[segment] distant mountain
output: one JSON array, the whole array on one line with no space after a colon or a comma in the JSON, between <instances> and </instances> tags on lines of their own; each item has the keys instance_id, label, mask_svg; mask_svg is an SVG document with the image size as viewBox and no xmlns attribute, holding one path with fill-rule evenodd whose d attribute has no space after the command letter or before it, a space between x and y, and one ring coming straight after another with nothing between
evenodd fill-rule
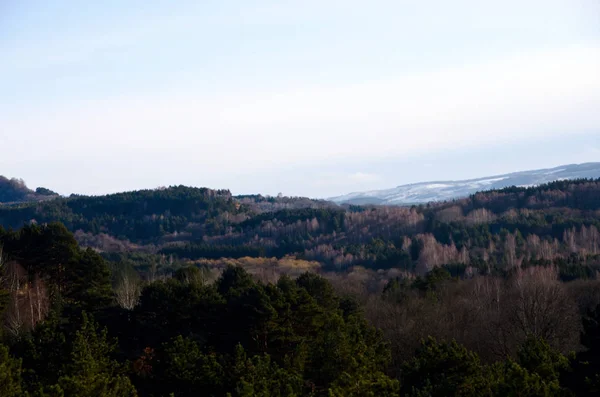
<instances>
[{"instance_id":1,"label":"distant mountain","mask_svg":"<svg viewBox=\"0 0 600 397\"><path fill-rule=\"evenodd\" d=\"M499 189L511 186L528 187L559 180L566 180L582 178L600 178L600 161L595 163L573 164L553 168L519 172L460 181L436 181L402 185L395 188L362 192L357 192L328 199L339 204L344 203L359 205L368 204L391 205L407 205L420 203L445 201L465 197L482 190Z\"/></svg>"},{"instance_id":2,"label":"distant mountain","mask_svg":"<svg viewBox=\"0 0 600 397\"><path fill-rule=\"evenodd\" d=\"M9 179L0 175L0 204L18 203L34 201L40 201L52 198L58 197L58 194L48 189L40 187L34 191L28 188L23 180L15 178Z\"/></svg>"}]
</instances>

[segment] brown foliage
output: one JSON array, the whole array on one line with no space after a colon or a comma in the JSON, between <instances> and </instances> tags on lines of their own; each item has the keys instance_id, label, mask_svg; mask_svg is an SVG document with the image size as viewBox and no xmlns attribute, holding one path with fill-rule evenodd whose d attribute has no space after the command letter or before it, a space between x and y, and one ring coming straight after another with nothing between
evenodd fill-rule
<instances>
[{"instance_id":1,"label":"brown foliage","mask_svg":"<svg viewBox=\"0 0 600 397\"><path fill-rule=\"evenodd\" d=\"M477 276L473 278L445 284L434 292L422 293L409 287L400 294L385 297L380 294L387 279L397 276L407 278L407 286L411 283L409 275L378 272L363 269L343 275L338 273L330 279L338 292L344 295L353 295L363 305L367 319L374 325L382 330L392 349L395 367L399 368L402 362L413 355L421 340L429 336L447 340L455 339L480 355L484 361L491 362L514 355L529 334L544 338L555 348L564 353L579 349L580 312L600 301L600 293L596 291L598 281L579 282L575 285L559 282L555 269L535 267L517 271L509 279L493 276Z\"/></svg>"}]
</instances>

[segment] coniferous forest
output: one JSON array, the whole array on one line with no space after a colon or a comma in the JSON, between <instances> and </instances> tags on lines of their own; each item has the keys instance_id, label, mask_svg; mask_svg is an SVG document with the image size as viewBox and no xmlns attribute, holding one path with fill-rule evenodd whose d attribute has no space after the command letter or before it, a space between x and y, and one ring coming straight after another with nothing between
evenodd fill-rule
<instances>
[{"instance_id":1,"label":"coniferous forest","mask_svg":"<svg viewBox=\"0 0 600 397\"><path fill-rule=\"evenodd\" d=\"M465 199L410 207L338 205L325 201L294 197L234 196L228 191L179 186L109 195L60 197L48 189L28 190L22 181L4 181L14 189L0 208L0 341L0 396L494 396L599 396L600 392L600 180L558 181L537 187L504 189L478 193Z\"/></svg>"}]
</instances>

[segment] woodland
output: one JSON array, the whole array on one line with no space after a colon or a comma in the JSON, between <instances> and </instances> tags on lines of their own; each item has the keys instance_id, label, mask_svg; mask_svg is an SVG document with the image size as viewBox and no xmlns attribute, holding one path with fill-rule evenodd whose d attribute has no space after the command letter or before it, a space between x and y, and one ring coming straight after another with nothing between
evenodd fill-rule
<instances>
[{"instance_id":1,"label":"woodland","mask_svg":"<svg viewBox=\"0 0 600 397\"><path fill-rule=\"evenodd\" d=\"M594 396L600 393L600 180L557 181L543 186L481 192L464 199L409 207L341 205L299 197L235 196L228 191L178 186L100 196L59 196L45 188L29 191L21 181L4 181L5 204L0 204L0 396Z\"/></svg>"}]
</instances>

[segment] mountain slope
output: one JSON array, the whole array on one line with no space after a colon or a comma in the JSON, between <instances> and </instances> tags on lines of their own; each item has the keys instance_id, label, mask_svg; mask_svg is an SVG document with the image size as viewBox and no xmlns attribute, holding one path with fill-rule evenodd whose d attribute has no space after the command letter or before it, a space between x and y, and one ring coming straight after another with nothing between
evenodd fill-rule
<instances>
[{"instance_id":1,"label":"mountain slope","mask_svg":"<svg viewBox=\"0 0 600 397\"><path fill-rule=\"evenodd\" d=\"M57 197L58 195L54 192L45 188L38 188L34 191L28 188L23 180L14 178L10 179L0 175L0 203L17 203L33 201L39 201Z\"/></svg>"},{"instance_id":2,"label":"mountain slope","mask_svg":"<svg viewBox=\"0 0 600 397\"><path fill-rule=\"evenodd\" d=\"M564 180L533 187L513 187L482 192L460 200L426 206L382 206L371 208L356 206L333 206L304 199L232 196L229 191L179 186L98 196L73 196L44 201L0 206L0 231L25 225L61 222L73 233L80 244L107 253L120 253L116 261L131 259L141 267L156 263L167 266L166 258L182 261L217 260L221 258L275 258L295 257L318 262L331 269L345 269L356 265L376 269L398 268L423 274L435 266L462 264L484 269L488 266L513 267L520 261L543 258L548 261L572 259L561 264L564 277L595 277L600 261L600 178L596 180ZM570 269L573 260L585 267Z\"/></svg>"},{"instance_id":3,"label":"mountain slope","mask_svg":"<svg viewBox=\"0 0 600 397\"><path fill-rule=\"evenodd\" d=\"M465 197L482 190L499 189L511 186L534 186L558 180L564 180L584 178L600 178L600 162L590 163L566 165L549 169L533 170L460 181L436 181L402 185L395 188L363 192L357 192L328 199L337 203L395 205L412 204L436 201L442 201Z\"/></svg>"}]
</instances>

